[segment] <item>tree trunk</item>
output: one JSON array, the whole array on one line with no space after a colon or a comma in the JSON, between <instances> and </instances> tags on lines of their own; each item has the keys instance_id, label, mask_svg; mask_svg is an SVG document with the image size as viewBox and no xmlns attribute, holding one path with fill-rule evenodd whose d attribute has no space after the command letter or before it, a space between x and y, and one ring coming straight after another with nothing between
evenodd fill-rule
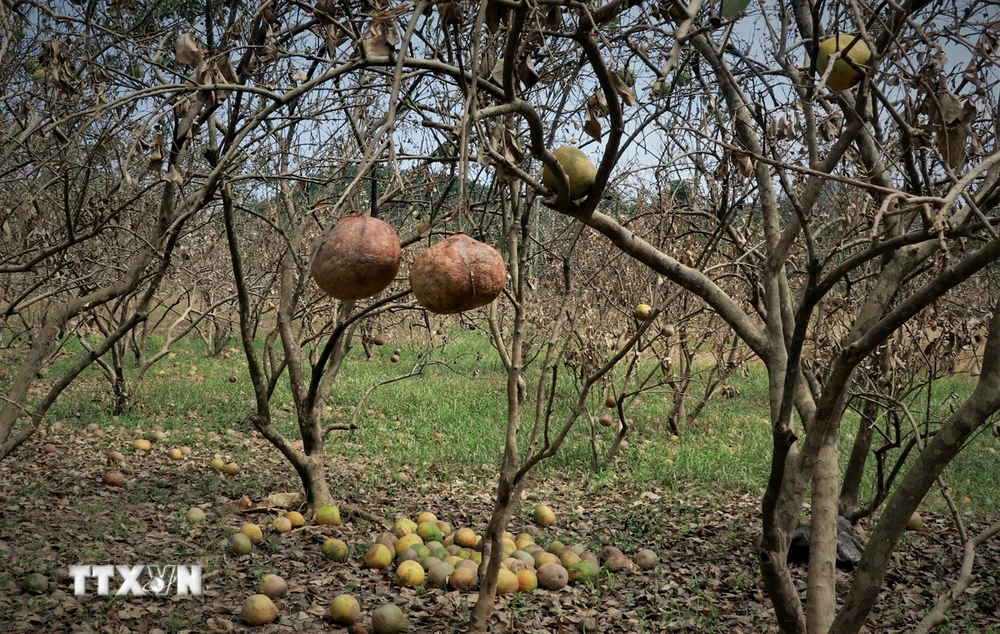
<instances>
[{"instance_id":1,"label":"tree trunk","mask_svg":"<svg viewBox=\"0 0 1000 634\"><path fill-rule=\"evenodd\" d=\"M809 565L808 563L806 618L807 630L812 633L827 633L836 613L836 572L838 496L839 474L837 439L839 435L839 426L834 426L819 449L813 469L812 490L812 508Z\"/></svg>"},{"instance_id":2,"label":"tree trunk","mask_svg":"<svg viewBox=\"0 0 1000 634\"><path fill-rule=\"evenodd\" d=\"M511 507L510 484L506 481L501 481L487 533L483 539L485 545L483 553L485 568L485 574L481 574L481 585L477 602L470 620L470 633L481 633L487 631L488 620L492 612L495 599L499 572L503 557L494 555L503 551L503 534L509 519Z\"/></svg>"},{"instance_id":3,"label":"tree trunk","mask_svg":"<svg viewBox=\"0 0 1000 634\"><path fill-rule=\"evenodd\" d=\"M306 496L308 508L315 510L320 507L335 504L328 485L322 453L315 455L307 455L301 463L295 466L302 481Z\"/></svg>"},{"instance_id":4,"label":"tree trunk","mask_svg":"<svg viewBox=\"0 0 1000 634\"><path fill-rule=\"evenodd\" d=\"M876 417L878 413L878 406L874 400L868 400L864 405L858 432L855 438L843 480L839 502L839 515L849 518L858 510L860 504L860 489L864 474L865 467L870 451Z\"/></svg>"}]
</instances>

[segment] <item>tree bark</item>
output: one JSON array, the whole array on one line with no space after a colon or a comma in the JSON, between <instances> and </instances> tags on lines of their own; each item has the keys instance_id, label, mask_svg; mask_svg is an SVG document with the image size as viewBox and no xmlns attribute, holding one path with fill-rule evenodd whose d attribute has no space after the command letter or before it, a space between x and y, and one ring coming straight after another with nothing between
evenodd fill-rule
<instances>
[{"instance_id":1,"label":"tree bark","mask_svg":"<svg viewBox=\"0 0 1000 634\"><path fill-rule=\"evenodd\" d=\"M851 588L839 613L830 630L831 634L854 634L860 630L880 593L891 554L910 517L938 477L963 447L968 438L991 416L1000 408L1000 306L996 306L990 325L984 356L983 371L973 393L930 440L889 499L865 549Z\"/></svg>"},{"instance_id":2,"label":"tree bark","mask_svg":"<svg viewBox=\"0 0 1000 634\"><path fill-rule=\"evenodd\" d=\"M838 512L842 517L850 518L858 509L860 505L860 489L871 446L875 422L878 412L878 404L873 400L868 400L864 404L857 434L855 438L841 487Z\"/></svg>"}]
</instances>

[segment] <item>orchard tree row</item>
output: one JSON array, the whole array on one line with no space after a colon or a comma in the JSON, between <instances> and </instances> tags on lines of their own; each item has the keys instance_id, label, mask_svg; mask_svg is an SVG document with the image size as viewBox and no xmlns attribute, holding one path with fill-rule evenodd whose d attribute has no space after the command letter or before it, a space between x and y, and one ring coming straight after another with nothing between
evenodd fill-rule
<instances>
[{"instance_id":1,"label":"orchard tree row","mask_svg":"<svg viewBox=\"0 0 1000 634\"><path fill-rule=\"evenodd\" d=\"M998 26L989 1L913 0L877 4L805 2L605 2L494 0L484 2L222 1L161 4L8 2L0 6L0 197L0 306L2 346L24 351L0 409L0 460L43 427L50 407L84 370L96 363L109 381L110 407L121 413L140 400L142 380L182 337L198 335L217 353L238 332L254 389L244 417L290 461L315 508L332 503L324 465L325 434L358 421L324 420L323 406L353 345L371 346L382 330L425 324L427 349L417 363L384 383L412 376L448 357L433 337L443 312L487 333L506 372L507 431L494 508L484 540L481 597L471 617L472 631L485 631L493 605L507 521L533 467L557 452L572 427L594 419L619 430L612 445L594 451L597 465L613 457L629 434L628 405L644 390L667 390L675 406L662 417L678 432L711 397L728 392L728 377L752 358L767 369L773 450L761 510L760 571L782 632L858 632L879 595L894 546L915 509L962 447L1000 409L1000 327L994 305L1000 194ZM916 421L904 403L958 364L976 365L977 388L945 421ZM849 589L839 597L835 575L839 517L856 520L879 513ZM808 500L812 533L804 601L785 561ZM291 390L301 445L273 425L272 398L279 383ZM841 474L838 447L849 407L862 414L847 468ZM72 339L82 347L71 368L60 376L41 376ZM862 500L860 478L873 459L880 475L876 496ZM876 439L902 437L907 446L893 460Z\"/></svg>"}]
</instances>

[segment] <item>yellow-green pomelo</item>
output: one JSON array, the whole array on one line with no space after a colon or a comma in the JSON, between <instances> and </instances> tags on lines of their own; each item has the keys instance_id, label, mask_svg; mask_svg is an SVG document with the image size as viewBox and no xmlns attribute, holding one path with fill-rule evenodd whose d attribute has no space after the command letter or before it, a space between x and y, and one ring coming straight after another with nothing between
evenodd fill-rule
<instances>
[{"instance_id":1,"label":"yellow-green pomelo","mask_svg":"<svg viewBox=\"0 0 1000 634\"><path fill-rule=\"evenodd\" d=\"M416 534L420 536L424 542L439 542L443 537L440 530L437 526L435 522L429 521L419 523L416 530Z\"/></svg>"},{"instance_id":2,"label":"yellow-green pomelo","mask_svg":"<svg viewBox=\"0 0 1000 634\"><path fill-rule=\"evenodd\" d=\"M418 534L410 533L397 540L395 545L396 555L401 554L408 549L415 546L423 544L423 541Z\"/></svg>"},{"instance_id":3,"label":"yellow-green pomelo","mask_svg":"<svg viewBox=\"0 0 1000 634\"><path fill-rule=\"evenodd\" d=\"M317 510L315 517L316 524L321 525L330 525L337 526L341 525L341 521L339 512L339 508L335 505L331 505L329 506L324 506Z\"/></svg>"},{"instance_id":4,"label":"yellow-green pomelo","mask_svg":"<svg viewBox=\"0 0 1000 634\"><path fill-rule=\"evenodd\" d=\"M296 511L289 511L285 516L290 522L293 528L303 527L305 523L305 517L300 513Z\"/></svg>"},{"instance_id":5,"label":"yellow-green pomelo","mask_svg":"<svg viewBox=\"0 0 1000 634\"><path fill-rule=\"evenodd\" d=\"M280 533L286 533L292 529L292 525L290 520L286 517L282 516L275 519L272 524L272 528L275 532Z\"/></svg>"},{"instance_id":6,"label":"yellow-green pomelo","mask_svg":"<svg viewBox=\"0 0 1000 634\"><path fill-rule=\"evenodd\" d=\"M405 561L397 567L395 575L395 580L398 585L405 587L413 587L423 585L425 578L425 572L421 564L416 561Z\"/></svg>"},{"instance_id":7,"label":"yellow-green pomelo","mask_svg":"<svg viewBox=\"0 0 1000 634\"><path fill-rule=\"evenodd\" d=\"M236 533L230 538L229 545L231 552L237 555L245 555L250 553L252 549L252 544L249 538L244 533Z\"/></svg>"},{"instance_id":8,"label":"yellow-green pomelo","mask_svg":"<svg viewBox=\"0 0 1000 634\"><path fill-rule=\"evenodd\" d=\"M418 515L417 521L417 525L421 524L425 522L430 522L435 523L438 521L436 516L432 512L426 511Z\"/></svg>"},{"instance_id":9,"label":"yellow-green pomelo","mask_svg":"<svg viewBox=\"0 0 1000 634\"><path fill-rule=\"evenodd\" d=\"M379 569L383 569L389 566L392 561L392 554L388 548L382 544L373 544L366 553L364 558L365 564L369 567Z\"/></svg>"},{"instance_id":10,"label":"yellow-green pomelo","mask_svg":"<svg viewBox=\"0 0 1000 634\"><path fill-rule=\"evenodd\" d=\"M537 505L533 511L533 516L534 522L540 526L546 526L544 527L553 526L556 522L556 517L551 508L543 505Z\"/></svg>"},{"instance_id":11,"label":"yellow-green pomelo","mask_svg":"<svg viewBox=\"0 0 1000 634\"><path fill-rule=\"evenodd\" d=\"M498 593L507 594L516 594L519 590L520 586L516 574L506 569L502 568L498 572L497 591Z\"/></svg>"},{"instance_id":12,"label":"yellow-green pomelo","mask_svg":"<svg viewBox=\"0 0 1000 634\"><path fill-rule=\"evenodd\" d=\"M398 518L394 523L393 528L393 532L398 539L415 532L417 528L417 524L411 520L405 517L403 518Z\"/></svg>"},{"instance_id":13,"label":"yellow-green pomelo","mask_svg":"<svg viewBox=\"0 0 1000 634\"><path fill-rule=\"evenodd\" d=\"M270 598L262 594L252 595L246 599L241 610L241 618L250 625L262 625L273 622L277 615L277 610Z\"/></svg>"},{"instance_id":14,"label":"yellow-green pomelo","mask_svg":"<svg viewBox=\"0 0 1000 634\"><path fill-rule=\"evenodd\" d=\"M861 73L854 69L843 57L847 56L859 66L866 66L871 58L871 51L864 41L854 35L843 34L827 38L820 44L817 59L817 70L821 75L825 73L829 64L830 57L837 51L841 51L841 57L836 60L827 80L827 85L834 90L845 90L858 83L861 78ZM849 47L849 51L844 53Z\"/></svg>"},{"instance_id":15,"label":"yellow-green pomelo","mask_svg":"<svg viewBox=\"0 0 1000 634\"><path fill-rule=\"evenodd\" d=\"M460 528L455 534L454 543L461 547L466 548L474 547L478 540L478 537L472 529L468 528Z\"/></svg>"},{"instance_id":16,"label":"yellow-green pomelo","mask_svg":"<svg viewBox=\"0 0 1000 634\"><path fill-rule=\"evenodd\" d=\"M590 581L596 578L599 573L599 568L596 562L592 560L581 560L566 567L568 575L568 581L572 583Z\"/></svg>"},{"instance_id":17,"label":"yellow-green pomelo","mask_svg":"<svg viewBox=\"0 0 1000 634\"><path fill-rule=\"evenodd\" d=\"M403 631L406 625L405 617L399 607L390 603L382 606L375 610L372 616L372 626L375 634L398 634Z\"/></svg>"},{"instance_id":18,"label":"yellow-green pomelo","mask_svg":"<svg viewBox=\"0 0 1000 634\"><path fill-rule=\"evenodd\" d=\"M341 562L346 561L349 555L349 549L346 543L340 539L330 538L325 541L321 550L323 557L329 560Z\"/></svg>"},{"instance_id":19,"label":"yellow-green pomelo","mask_svg":"<svg viewBox=\"0 0 1000 634\"><path fill-rule=\"evenodd\" d=\"M254 544L260 543L263 539L263 533L258 525L250 523L246 523L241 527L240 532L244 535Z\"/></svg>"},{"instance_id":20,"label":"yellow-green pomelo","mask_svg":"<svg viewBox=\"0 0 1000 634\"><path fill-rule=\"evenodd\" d=\"M518 579L520 592L533 592L538 586L538 582L536 572L530 569L525 569L515 573L517 579Z\"/></svg>"},{"instance_id":21,"label":"yellow-green pomelo","mask_svg":"<svg viewBox=\"0 0 1000 634\"><path fill-rule=\"evenodd\" d=\"M352 595L344 593L335 597L330 606L330 614L333 621L339 625L348 626L353 625L360 617L360 607L356 599Z\"/></svg>"},{"instance_id":22,"label":"yellow-green pomelo","mask_svg":"<svg viewBox=\"0 0 1000 634\"><path fill-rule=\"evenodd\" d=\"M597 173L597 167L584 152L575 146L567 145L556 149L553 153L567 175L570 187L570 198L574 200L586 197L589 193L595 181ZM542 173L543 184L550 190L557 191L559 186L559 182L556 175L548 166L544 166Z\"/></svg>"}]
</instances>

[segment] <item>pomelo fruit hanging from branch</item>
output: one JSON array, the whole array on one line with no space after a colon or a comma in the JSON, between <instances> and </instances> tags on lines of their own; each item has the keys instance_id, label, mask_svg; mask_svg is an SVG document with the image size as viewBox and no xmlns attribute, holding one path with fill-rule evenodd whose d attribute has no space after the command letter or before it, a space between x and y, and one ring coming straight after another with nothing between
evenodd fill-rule
<instances>
[{"instance_id":1,"label":"pomelo fruit hanging from branch","mask_svg":"<svg viewBox=\"0 0 1000 634\"><path fill-rule=\"evenodd\" d=\"M825 84L834 90L845 90L855 85L860 81L862 74L843 58L848 57L858 66L865 67L871 59L871 51L864 41L855 35L842 34L826 39L820 44L817 59L817 71L821 76L826 72L831 56L837 51L841 51L841 56L835 62Z\"/></svg>"},{"instance_id":2,"label":"pomelo fruit hanging from branch","mask_svg":"<svg viewBox=\"0 0 1000 634\"><path fill-rule=\"evenodd\" d=\"M570 198L574 200L586 197L590 192L596 179L597 167L584 152L575 146L567 145L556 149L553 153L567 174L570 187ZM559 180L557 176L548 166L544 166L542 173L542 183L549 189L557 192L559 187Z\"/></svg>"},{"instance_id":3,"label":"pomelo fruit hanging from branch","mask_svg":"<svg viewBox=\"0 0 1000 634\"><path fill-rule=\"evenodd\" d=\"M364 299L378 294L392 283L399 269L401 250L397 234L390 225L381 220L367 216L353 215L341 218L321 244L312 263L311 275L321 289L333 298L343 301Z\"/></svg>"},{"instance_id":4,"label":"pomelo fruit hanging from branch","mask_svg":"<svg viewBox=\"0 0 1000 634\"><path fill-rule=\"evenodd\" d=\"M413 292L419 303L430 312L440 314L452 314L466 311L489 304L501 293L506 282L506 270L503 258L493 247L460 233L439 242L419 255L410 269L410 281Z\"/></svg>"}]
</instances>

